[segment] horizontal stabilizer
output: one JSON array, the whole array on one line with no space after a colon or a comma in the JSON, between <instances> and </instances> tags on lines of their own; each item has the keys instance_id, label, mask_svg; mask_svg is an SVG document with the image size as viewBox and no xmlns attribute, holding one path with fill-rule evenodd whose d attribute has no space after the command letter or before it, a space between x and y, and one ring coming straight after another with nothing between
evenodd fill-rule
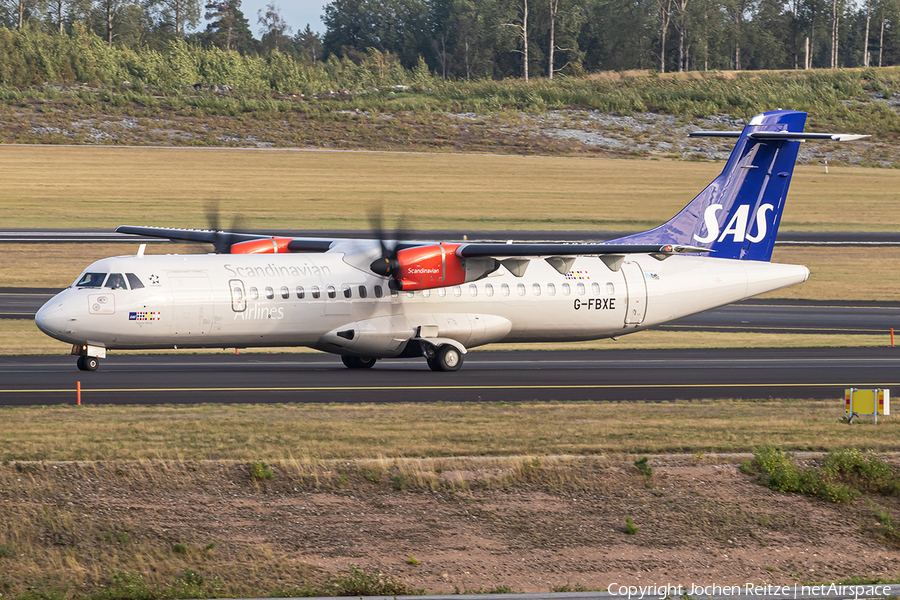
<instances>
[{"instance_id":1,"label":"horizontal stabilizer","mask_svg":"<svg viewBox=\"0 0 900 600\"><path fill-rule=\"evenodd\" d=\"M869 135L847 134L815 133L808 133L784 131L785 132L759 132L749 133L748 138L756 140L765 141L810 140L853 141L870 137ZM696 131L688 134L688 137L706 137L739 138L742 132L736 131Z\"/></svg>"},{"instance_id":2,"label":"horizontal stabilizer","mask_svg":"<svg viewBox=\"0 0 900 600\"><path fill-rule=\"evenodd\" d=\"M697 131L688 133L688 137L715 137L732 138L736 138L740 137L741 133L740 131Z\"/></svg>"},{"instance_id":3,"label":"horizontal stabilizer","mask_svg":"<svg viewBox=\"0 0 900 600\"><path fill-rule=\"evenodd\" d=\"M843 141L853 141L870 137L869 135L846 134L812 133L791 132L786 131L784 132L759 132L751 133L747 136L752 139L761 140L779 141L786 140L820 140Z\"/></svg>"}]
</instances>

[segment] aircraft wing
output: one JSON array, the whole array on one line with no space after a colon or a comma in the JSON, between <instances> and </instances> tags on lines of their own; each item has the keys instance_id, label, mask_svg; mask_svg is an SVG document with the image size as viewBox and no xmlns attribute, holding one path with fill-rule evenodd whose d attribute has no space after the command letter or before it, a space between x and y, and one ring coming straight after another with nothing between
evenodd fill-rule
<instances>
[{"instance_id":1,"label":"aircraft wing","mask_svg":"<svg viewBox=\"0 0 900 600\"><path fill-rule=\"evenodd\" d=\"M595 243L591 244L559 243L463 243L456 251L457 256L464 258L489 257L496 258L515 257L580 256L596 256L612 254L660 254L669 255L683 253L690 253L711 252L708 248L694 246L665 244L611 244Z\"/></svg>"},{"instance_id":2,"label":"aircraft wing","mask_svg":"<svg viewBox=\"0 0 900 600\"><path fill-rule=\"evenodd\" d=\"M165 228L134 226L118 226L115 231L121 233L168 239L174 241L181 241L213 244L217 253L228 253L233 252L232 247L246 242L260 242L264 244L279 244L285 249L281 251L312 253L319 253L328 251L333 244L333 240L325 239L299 238L277 238L256 234L210 230Z\"/></svg>"}]
</instances>

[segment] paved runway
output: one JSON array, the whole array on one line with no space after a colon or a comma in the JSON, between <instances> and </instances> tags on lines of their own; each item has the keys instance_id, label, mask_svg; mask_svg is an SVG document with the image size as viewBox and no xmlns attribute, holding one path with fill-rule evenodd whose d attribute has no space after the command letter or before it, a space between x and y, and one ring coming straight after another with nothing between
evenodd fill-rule
<instances>
[{"instance_id":1,"label":"paved runway","mask_svg":"<svg viewBox=\"0 0 900 600\"><path fill-rule=\"evenodd\" d=\"M75 403L76 382L81 381L84 403L119 404L281 402L354 402L519 401L543 400L650 401L703 398L793 398L840 399L846 387L900 387L900 348L718 349L713 350L487 351L470 353L461 371L454 373L430 372L423 359L381 361L370 371L345 370L338 357L319 354L118 356L111 354L96 372L78 372L74 356L0 357L0 405L19 405Z\"/></svg>"}]
</instances>

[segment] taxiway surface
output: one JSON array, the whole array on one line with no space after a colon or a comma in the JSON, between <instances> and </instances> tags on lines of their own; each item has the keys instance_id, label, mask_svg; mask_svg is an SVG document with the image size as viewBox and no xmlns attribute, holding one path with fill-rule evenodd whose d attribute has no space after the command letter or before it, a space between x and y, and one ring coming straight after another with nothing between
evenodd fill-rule
<instances>
[{"instance_id":1,"label":"taxiway surface","mask_svg":"<svg viewBox=\"0 0 900 600\"><path fill-rule=\"evenodd\" d=\"M110 356L95 373L77 371L74 357L0 357L0 405L24 405L74 403L77 382L81 383L83 403L101 404L333 402L544 401L618 401L720 398L783 398L842 399L845 387L900 387L900 348L863 348L544 351L481 351L468 354L462 370L454 373L434 373L420 359L380 361L372 370L347 370L336 356L317 354L242 354Z\"/></svg>"}]
</instances>

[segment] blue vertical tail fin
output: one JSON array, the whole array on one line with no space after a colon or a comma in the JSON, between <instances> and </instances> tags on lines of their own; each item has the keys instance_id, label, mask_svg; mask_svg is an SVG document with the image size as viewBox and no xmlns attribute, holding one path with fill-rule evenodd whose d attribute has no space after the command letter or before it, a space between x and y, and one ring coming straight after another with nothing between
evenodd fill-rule
<instances>
[{"instance_id":1,"label":"blue vertical tail fin","mask_svg":"<svg viewBox=\"0 0 900 600\"><path fill-rule=\"evenodd\" d=\"M721 174L667 223L653 229L607 242L630 244L676 244L708 247L715 257L763 261L770 261L801 139L840 139L828 134L802 134L807 116L804 112L777 110L756 115L741 132L698 132L692 135L737 137L737 142Z\"/></svg>"}]
</instances>

